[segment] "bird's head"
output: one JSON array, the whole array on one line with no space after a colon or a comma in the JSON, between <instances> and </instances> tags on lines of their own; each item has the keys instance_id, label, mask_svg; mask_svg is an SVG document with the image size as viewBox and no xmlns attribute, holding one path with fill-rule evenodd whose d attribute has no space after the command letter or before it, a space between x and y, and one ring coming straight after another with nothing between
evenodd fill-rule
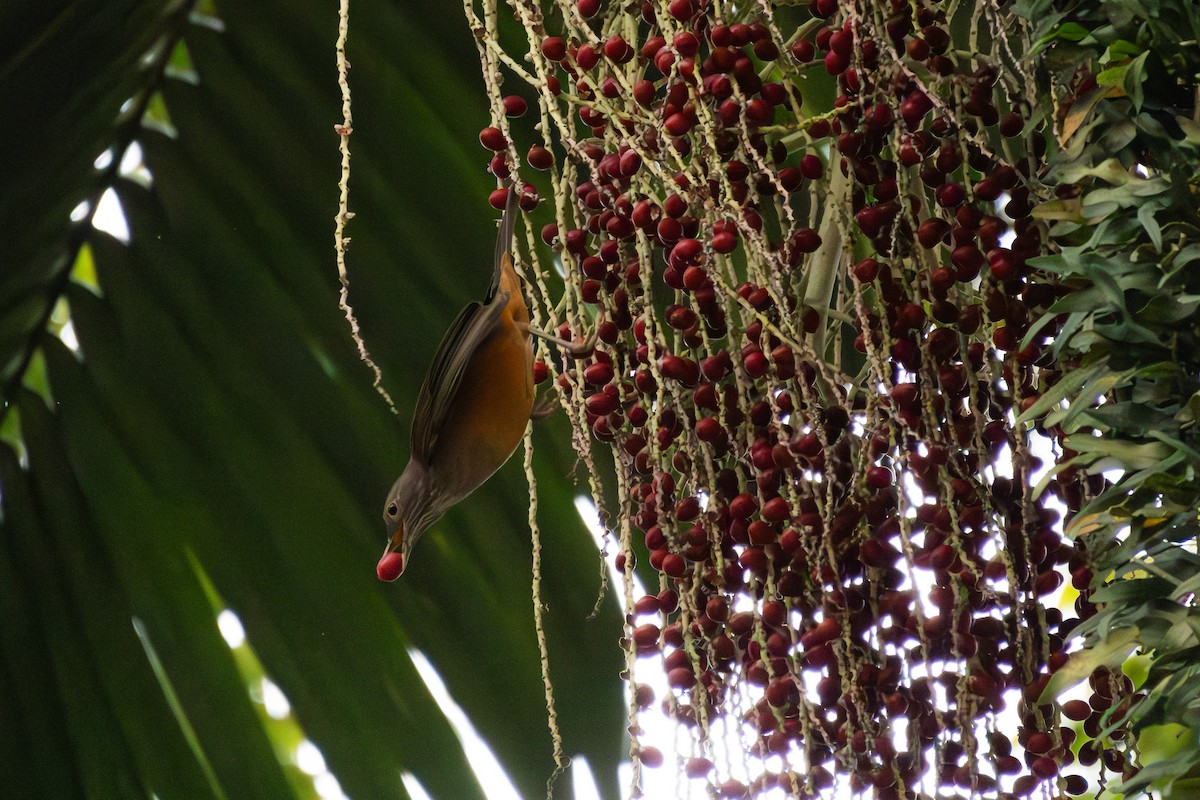
<instances>
[{"instance_id":1,"label":"bird's head","mask_svg":"<svg viewBox=\"0 0 1200 800\"><path fill-rule=\"evenodd\" d=\"M384 581L393 581L400 577L406 567L412 542L408 532L408 528L401 514L402 507L394 487L386 503L383 516L388 543L384 553L377 565L377 576Z\"/></svg>"},{"instance_id":2,"label":"bird's head","mask_svg":"<svg viewBox=\"0 0 1200 800\"><path fill-rule=\"evenodd\" d=\"M383 514L386 536L388 542L384 553L377 565L377 575L382 581L393 581L400 577L408 566L411 549L424 532L437 521L452 502L446 502L443 490L424 468L411 462L393 485L384 504Z\"/></svg>"}]
</instances>

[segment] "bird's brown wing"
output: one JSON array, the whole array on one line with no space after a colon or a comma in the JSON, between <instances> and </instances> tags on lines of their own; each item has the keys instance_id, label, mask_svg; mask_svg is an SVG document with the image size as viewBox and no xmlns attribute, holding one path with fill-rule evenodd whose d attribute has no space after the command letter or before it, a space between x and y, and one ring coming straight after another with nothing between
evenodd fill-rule
<instances>
[{"instance_id":1,"label":"bird's brown wing","mask_svg":"<svg viewBox=\"0 0 1200 800\"><path fill-rule=\"evenodd\" d=\"M493 330L497 319L504 309L509 295L505 292L502 297L495 297L487 305L472 302L462 310L452 324L440 344L418 395L411 435L411 456L428 465L448 411L455 398L465 370L475 352Z\"/></svg>"},{"instance_id":2,"label":"bird's brown wing","mask_svg":"<svg viewBox=\"0 0 1200 800\"><path fill-rule=\"evenodd\" d=\"M411 451L413 456L428 466L447 413L454 399L468 363L480 345L494 329L496 321L508 303L510 293L499 289L506 261L511 265L509 254L514 231L518 194L511 188L497 236L492 279L483 303L472 302L462 310L452 324L440 344L418 396L411 436Z\"/></svg>"}]
</instances>

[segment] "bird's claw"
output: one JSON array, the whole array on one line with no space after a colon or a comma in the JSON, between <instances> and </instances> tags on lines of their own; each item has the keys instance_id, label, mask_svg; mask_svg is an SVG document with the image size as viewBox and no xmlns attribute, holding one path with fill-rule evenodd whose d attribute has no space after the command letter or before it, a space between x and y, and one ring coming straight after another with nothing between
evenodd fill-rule
<instances>
[{"instance_id":1,"label":"bird's claw","mask_svg":"<svg viewBox=\"0 0 1200 800\"><path fill-rule=\"evenodd\" d=\"M554 413L559 407L559 403L557 397L552 392L537 400L530 414L530 419L534 421L539 421L548 417Z\"/></svg>"},{"instance_id":2,"label":"bird's claw","mask_svg":"<svg viewBox=\"0 0 1200 800\"><path fill-rule=\"evenodd\" d=\"M573 358L581 359L590 355L594 349L597 338L597 333L594 329L585 340L567 340L529 325L527 329L530 335L535 336L558 346Z\"/></svg>"}]
</instances>

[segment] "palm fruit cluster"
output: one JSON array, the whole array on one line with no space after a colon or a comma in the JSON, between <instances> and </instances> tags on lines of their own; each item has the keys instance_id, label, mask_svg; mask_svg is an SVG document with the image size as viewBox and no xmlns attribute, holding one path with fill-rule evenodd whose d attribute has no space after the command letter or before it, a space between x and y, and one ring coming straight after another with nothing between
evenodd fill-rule
<instances>
[{"instance_id":1,"label":"palm fruit cluster","mask_svg":"<svg viewBox=\"0 0 1200 800\"><path fill-rule=\"evenodd\" d=\"M630 659L632 756L647 768L664 762L662 749L641 741L640 710L659 705L691 734L676 765L716 797L819 797L838 785L874 798L1076 796L1128 771L1119 730L1096 738L1133 691L1120 672L1092 674L1090 698L1059 704L1043 694L1051 675L1066 663L1065 640L1091 612L1087 552L1061 535L1062 521L1101 480L1069 473L1034 497L1047 440L1016 419L1056 375L1043 348L1054 324L1025 335L1063 290L1026 263L1049 245L1031 210L1046 194L1041 166L1056 121L1052 110L1034 108L1027 25L1002 2L940 3L929 0L814 0L809 4L576 0L556 4L467 5L493 105L493 120L480 134L500 207L512 182L529 217L521 259L540 321L568 338L597 332L595 351L576 361L543 352L537 377L553 379L570 416L628 580L638 573L648 588L631 600L623 643ZM737 732L742 753L718 755L717 730ZM664 670L670 693L659 697L637 676ZM546 303L558 275L565 286L561 304Z\"/></svg>"}]
</instances>

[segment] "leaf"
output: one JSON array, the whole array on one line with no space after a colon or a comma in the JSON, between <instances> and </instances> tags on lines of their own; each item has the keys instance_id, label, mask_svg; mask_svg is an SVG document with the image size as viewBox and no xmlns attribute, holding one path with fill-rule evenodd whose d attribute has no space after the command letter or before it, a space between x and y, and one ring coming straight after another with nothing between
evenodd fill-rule
<instances>
[{"instance_id":1,"label":"leaf","mask_svg":"<svg viewBox=\"0 0 1200 800\"><path fill-rule=\"evenodd\" d=\"M1143 103L1143 86L1145 79L1145 64L1150 51L1144 51L1130 63L1123 77L1123 88L1133 102L1134 111L1141 111Z\"/></svg>"},{"instance_id":2,"label":"leaf","mask_svg":"<svg viewBox=\"0 0 1200 800\"><path fill-rule=\"evenodd\" d=\"M1144 51L1135 58L1119 65L1104 70L1096 75L1096 81L1099 85L1121 90L1121 94L1128 95L1133 103L1134 111L1140 111L1143 100L1142 84L1145 78L1144 71L1148 51Z\"/></svg>"},{"instance_id":3,"label":"leaf","mask_svg":"<svg viewBox=\"0 0 1200 800\"><path fill-rule=\"evenodd\" d=\"M1108 158L1093 166L1084 164L1068 166L1061 171L1061 180L1066 183L1078 183L1088 177L1097 177L1114 186L1121 186L1129 182L1131 176L1118 159Z\"/></svg>"},{"instance_id":4,"label":"leaf","mask_svg":"<svg viewBox=\"0 0 1200 800\"><path fill-rule=\"evenodd\" d=\"M1134 141L1137 135L1137 127L1128 119L1123 119L1111 125L1103 134L1100 143L1105 152L1112 153L1118 152Z\"/></svg>"},{"instance_id":5,"label":"leaf","mask_svg":"<svg viewBox=\"0 0 1200 800\"><path fill-rule=\"evenodd\" d=\"M1065 399L1073 397L1095 376L1101 373L1107 366L1107 359L1102 359L1080 369L1069 372L1062 376L1056 384L1043 394L1027 409L1017 419L1018 423L1027 422L1042 415L1047 411L1060 403Z\"/></svg>"},{"instance_id":6,"label":"leaf","mask_svg":"<svg viewBox=\"0 0 1200 800\"><path fill-rule=\"evenodd\" d=\"M1170 205L1171 199L1165 197L1147 202L1138 207L1137 218L1141 222L1152 242L1156 253L1162 253L1163 242L1161 229L1155 217L1156 213Z\"/></svg>"},{"instance_id":7,"label":"leaf","mask_svg":"<svg viewBox=\"0 0 1200 800\"><path fill-rule=\"evenodd\" d=\"M1147 345L1151 347L1161 347L1163 343L1159 333L1137 322L1130 317L1126 316L1119 321L1114 323L1095 324L1094 328L1095 332L1114 342Z\"/></svg>"},{"instance_id":8,"label":"leaf","mask_svg":"<svg viewBox=\"0 0 1200 800\"><path fill-rule=\"evenodd\" d=\"M1136 43L1125 39L1117 39L1109 44L1106 50L1106 58L1111 62L1119 61L1135 57L1145 50Z\"/></svg>"},{"instance_id":9,"label":"leaf","mask_svg":"<svg viewBox=\"0 0 1200 800\"><path fill-rule=\"evenodd\" d=\"M1143 603L1156 599L1170 596L1174 588L1172 584L1164 579L1154 576L1144 576L1133 579L1118 580L1106 584L1094 592L1095 602L1114 604Z\"/></svg>"},{"instance_id":10,"label":"leaf","mask_svg":"<svg viewBox=\"0 0 1200 800\"><path fill-rule=\"evenodd\" d=\"M1200 419L1200 389L1192 394L1182 406L1174 418L1182 423L1193 423Z\"/></svg>"},{"instance_id":11,"label":"leaf","mask_svg":"<svg viewBox=\"0 0 1200 800\"><path fill-rule=\"evenodd\" d=\"M1195 145L1200 144L1200 124L1190 118L1183 116L1176 116L1175 121L1185 133L1185 140L1189 143Z\"/></svg>"},{"instance_id":12,"label":"leaf","mask_svg":"<svg viewBox=\"0 0 1200 800\"><path fill-rule=\"evenodd\" d=\"M1117 431L1129 436L1146 436L1152 430L1170 425L1171 419L1169 415L1163 414L1140 403L1129 401L1116 403L1107 403L1084 411L1082 415L1092 421L1092 424Z\"/></svg>"},{"instance_id":13,"label":"leaf","mask_svg":"<svg viewBox=\"0 0 1200 800\"><path fill-rule=\"evenodd\" d=\"M1056 220L1064 220L1083 223L1089 219L1082 212L1082 201L1078 198L1068 198L1066 199L1057 199L1044 201L1033 208L1031 214L1035 219Z\"/></svg>"},{"instance_id":14,"label":"leaf","mask_svg":"<svg viewBox=\"0 0 1200 800\"><path fill-rule=\"evenodd\" d=\"M1072 42L1077 42L1081 41L1089 35L1089 31L1077 22L1068 22L1061 25L1049 33L1037 40L1036 44L1041 45L1059 39Z\"/></svg>"},{"instance_id":15,"label":"leaf","mask_svg":"<svg viewBox=\"0 0 1200 800\"><path fill-rule=\"evenodd\" d=\"M409 646L424 652L525 796L541 794L552 765L529 587L528 497L518 462L509 465L426 536L404 584L382 587L372 574L382 537L378 507L405 454L405 422L391 417L371 388L336 305L337 275L328 241L338 162L328 115L337 105L327 8L278 4L250 8L226 3L223 29L198 22L186 32L194 80L168 79L154 102L169 113L173 132L136 130L153 182L114 181L133 236L129 247L87 229L99 290L66 288L80 351L43 338L56 410L21 392L20 425L33 453L26 470L6 447L1 537L9 544L0 566L6 624L0 634L0 777L47 797L310 797L313 781L280 756L237 659L219 633L201 573L239 616L263 667L289 698L295 720L352 797L402 798L401 770L413 771L435 797L482 797L456 737L411 665ZM495 232L471 120L487 116L472 43L435 8L367 10L351 38L355 99L351 297L404 416L445 323L485 278ZM65 222L82 189L94 190L96 156L113 140L118 107L151 78L136 67L145 48L162 34L161 4L114 2L95 14L64 15L45 40L64 52L26 47L30 69L0 63L5 99L35 99L39 115L19 135L42 134L42 116L73 136L29 140L19 170L0 169L2 217L38 217L8 232L4 256L37 253L21 271L0 270L0 319L22 347L39 316L68 238ZM620 620L610 593L598 620L588 620L598 581L598 556L572 505L570 434L561 418L534 432L546 555L543 597L559 720L569 753L586 755L606 797L614 797L625 710L621 694ZM29 305L8 304L27 276ZM454 241L430 234L455 219ZM13 177L32 176L27 188L13 189ZM145 648L130 622L142 620Z\"/></svg>"},{"instance_id":16,"label":"leaf","mask_svg":"<svg viewBox=\"0 0 1200 800\"><path fill-rule=\"evenodd\" d=\"M1068 438L1068 446L1082 453L1098 453L1113 458L1132 469L1141 469L1160 462L1171 455L1171 450L1166 444L1149 442L1141 443L1081 435Z\"/></svg>"},{"instance_id":17,"label":"leaf","mask_svg":"<svg viewBox=\"0 0 1200 800\"><path fill-rule=\"evenodd\" d=\"M1196 464L1200 465L1200 452L1176 438L1168 435L1159 431L1152 430L1147 433L1152 438L1157 439L1167 444L1176 449L1179 453L1188 457Z\"/></svg>"},{"instance_id":18,"label":"leaf","mask_svg":"<svg viewBox=\"0 0 1200 800\"><path fill-rule=\"evenodd\" d=\"M0 152L12 156L0 163L0 220L23 220L21 235L6 236L4 277L0 284L0 403L9 402L19 380L18 370L29 359L45 316L49 314L71 268L86 225L71 223L71 212L84 200L94 209L105 187L104 174L93 166L100 155L112 147L122 151L137 130L138 119L121 112L126 102L149 90L159 76L148 56L156 43L177 37L186 22L186 5L124 0L96 4L85 11L78 6L22 0L4 4L5 47L0 48L0 95L10 113L24 120L20 125L5 126L0 135Z\"/></svg>"},{"instance_id":19,"label":"leaf","mask_svg":"<svg viewBox=\"0 0 1200 800\"><path fill-rule=\"evenodd\" d=\"M1109 96L1111 90L1097 86L1089 90L1075 101L1068 110L1064 118L1059 136L1059 144L1065 146L1091 116L1097 105L1104 99ZM1070 178L1063 178L1067 182L1077 182Z\"/></svg>"},{"instance_id":20,"label":"leaf","mask_svg":"<svg viewBox=\"0 0 1200 800\"><path fill-rule=\"evenodd\" d=\"M1074 421L1083 413L1093 406L1099 398L1124 385L1135 374L1135 370L1126 370L1119 372L1111 372L1097 376L1088 382L1085 389L1072 399L1068 407L1047 415L1045 422L1047 426L1061 425L1068 434L1075 430Z\"/></svg>"}]
</instances>

